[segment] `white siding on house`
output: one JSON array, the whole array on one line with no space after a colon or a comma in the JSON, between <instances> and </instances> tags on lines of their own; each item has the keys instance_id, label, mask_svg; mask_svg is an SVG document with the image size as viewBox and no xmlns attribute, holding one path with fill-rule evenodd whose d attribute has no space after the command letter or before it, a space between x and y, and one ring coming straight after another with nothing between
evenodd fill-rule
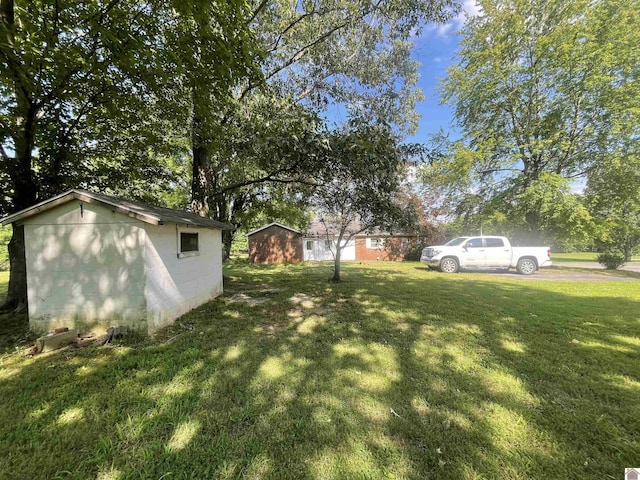
<instances>
[{"instance_id":1,"label":"white siding on house","mask_svg":"<svg viewBox=\"0 0 640 480\"><path fill-rule=\"evenodd\" d=\"M311 238L305 238L303 243L304 251L304 261L326 261L333 260L336 249L336 241L332 240L328 241L323 239ZM355 240L351 239L343 248L341 252L341 260L347 260L345 261L355 260ZM330 241L330 245L326 244Z\"/></svg>"},{"instance_id":2,"label":"white siding on house","mask_svg":"<svg viewBox=\"0 0 640 480\"><path fill-rule=\"evenodd\" d=\"M27 266L27 288L29 317L32 330L41 331L61 326L93 328L100 330L112 325L130 325L145 328L140 322L146 318L144 246L145 242L144 223L113 211L98 204L72 201L25 220L25 254Z\"/></svg>"},{"instance_id":3,"label":"white siding on house","mask_svg":"<svg viewBox=\"0 0 640 480\"><path fill-rule=\"evenodd\" d=\"M147 282L145 292L148 314L148 328L150 332L169 324L179 316L221 294L223 289L222 280L222 253L221 230L202 228L181 228L174 224L168 225L146 225L145 261ZM199 251L197 255L190 254L178 259L180 231L189 232L199 232Z\"/></svg>"}]
</instances>

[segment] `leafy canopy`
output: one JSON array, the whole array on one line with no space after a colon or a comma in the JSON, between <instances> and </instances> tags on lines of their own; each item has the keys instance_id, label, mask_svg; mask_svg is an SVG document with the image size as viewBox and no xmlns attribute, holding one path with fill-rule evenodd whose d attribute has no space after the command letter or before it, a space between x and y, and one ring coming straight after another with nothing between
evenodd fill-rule
<instances>
[{"instance_id":1,"label":"leafy canopy","mask_svg":"<svg viewBox=\"0 0 640 480\"><path fill-rule=\"evenodd\" d=\"M638 106L638 65L638 2L590 2L586 0L553 0L545 2L532 2L524 0L480 0L482 15L470 19L463 28L460 50L443 86L443 99L454 106L455 116L464 137L437 168L447 170L449 166L467 177L463 181L475 209L488 202L518 214L518 224L524 224L533 242L546 229L557 230L556 220L566 218L573 222L585 212L566 217L566 209L579 209L579 204L566 195L566 184L558 178L570 180L585 176L617 139L611 128L614 118L629 118ZM556 208L554 202L559 194L567 200ZM536 187L544 186L544 193L533 193ZM564 230L569 231L576 227L568 222ZM550 201L540 199L544 194Z\"/></svg>"}]
</instances>

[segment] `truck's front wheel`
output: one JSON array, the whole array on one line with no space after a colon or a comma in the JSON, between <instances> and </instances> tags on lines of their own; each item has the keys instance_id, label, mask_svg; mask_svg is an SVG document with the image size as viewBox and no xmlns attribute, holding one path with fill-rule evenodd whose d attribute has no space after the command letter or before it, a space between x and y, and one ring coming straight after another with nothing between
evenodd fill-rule
<instances>
[{"instance_id":1,"label":"truck's front wheel","mask_svg":"<svg viewBox=\"0 0 640 480\"><path fill-rule=\"evenodd\" d=\"M522 258L517 261L516 269L519 274L526 275L530 275L534 273L537 269L537 265L536 265L535 261L529 258Z\"/></svg>"},{"instance_id":2,"label":"truck's front wheel","mask_svg":"<svg viewBox=\"0 0 640 480\"><path fill-rule=\"evenodd\" d=\"M459 268L459 264L456 258L448 257L441 260L440 265L440 271L447 273L454 273L458 272Z\"/></svg>"}]
</instances>

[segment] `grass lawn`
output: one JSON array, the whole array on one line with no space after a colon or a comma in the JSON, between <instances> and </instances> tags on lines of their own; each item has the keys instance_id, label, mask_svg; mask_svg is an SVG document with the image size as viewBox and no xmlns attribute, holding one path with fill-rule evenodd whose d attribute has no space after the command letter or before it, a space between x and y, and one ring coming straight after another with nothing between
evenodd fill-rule
<instances>
[{"instance_id":1,"label":"grass lawn","mask_svg":"<svg viewBox=\"0 0 640 480\"><path fill-rule=\"evenodd\" d=\"M595 262L598 255L598 252L584 252L562 253L558 253L552 252L552 262L587 262L591 261ZM640 256L633 256L631 261L635 262L640 261Z\"/></svg>"},{"instance_id":2,"label":"grass lawn","mask_svg":"<svg viewBox=\"0 0 640 480\"><path fill-rule=\"evenodd\" d=\"M9 273L8 271L4 272L0 271L0 302L5 298L7 291L8 284L9 278Z\"/></svg>"},{"instance_id":3,"label":"grass lawn","mask_svg":"<svg viewBox=\"0 0 640 480\"><path fill-rule=\"evenodd\" d=\"M416 263L344 264L344 283L329 284L329 265L257 267L237 264L226 268L225 296L190 313L155 340L135 341L110 347L61 351L30 358L14 353L0 355L0 478L114 479L259 478L288 479L617 479L640 460L640 293L638 281L550 282L478 273L447 275L429 271Z\"/></svg>"}]
</instances>

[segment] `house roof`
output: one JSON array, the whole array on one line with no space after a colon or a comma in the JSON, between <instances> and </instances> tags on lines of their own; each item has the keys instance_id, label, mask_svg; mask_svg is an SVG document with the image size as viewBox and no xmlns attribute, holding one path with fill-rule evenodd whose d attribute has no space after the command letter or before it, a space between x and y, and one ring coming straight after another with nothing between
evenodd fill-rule
<instances>
[{"instance_id":1,"label":"house roof","mask_svg":"<svg viewBox=\"0 0 640 480\"><path fill-rule=\"evenodd\" d=\"M359 232L354 236L359 237L405 237L409 236L414 237L416 233L400 232L386 232L377 227L373 227L362 231L362 226L360 222L356 221L349 224L346 231L348 233ZM309 224L305 236L309 237L325 237L328 235L331 237L337 237L339 233L336 227L329 223L325 224L320 221L314 221Z\"/></svg>"},{"instance_id":2,"label":"house roof","mask_svg":"<svg viewBox=\"0 0 640 480\"><path fill-rule=\"evenodd\" d=\"M76 200L88 203L98 203L106 206L117 212L150 224L159 225L167 223L208 228L234 230L233 226L194 214L190 212L165 208L103 194L73 189L1 219L2 225L21 221L34 216L70 201Z\"/></svg>"},{"instance_id":3,"label":"house roof","mask_svg":"<svg viewBox=\"0 0 640 480\"><path fill-rule=\"evenodd\" d=\"M270 227L275 226L285 229L298 234L302 234L304 233L297 230L287 226L281 224L276 222L273 222L269 224L252 231L247 233L246 235L247 237L255 234Z\"/></svg>"}]
</instances>

